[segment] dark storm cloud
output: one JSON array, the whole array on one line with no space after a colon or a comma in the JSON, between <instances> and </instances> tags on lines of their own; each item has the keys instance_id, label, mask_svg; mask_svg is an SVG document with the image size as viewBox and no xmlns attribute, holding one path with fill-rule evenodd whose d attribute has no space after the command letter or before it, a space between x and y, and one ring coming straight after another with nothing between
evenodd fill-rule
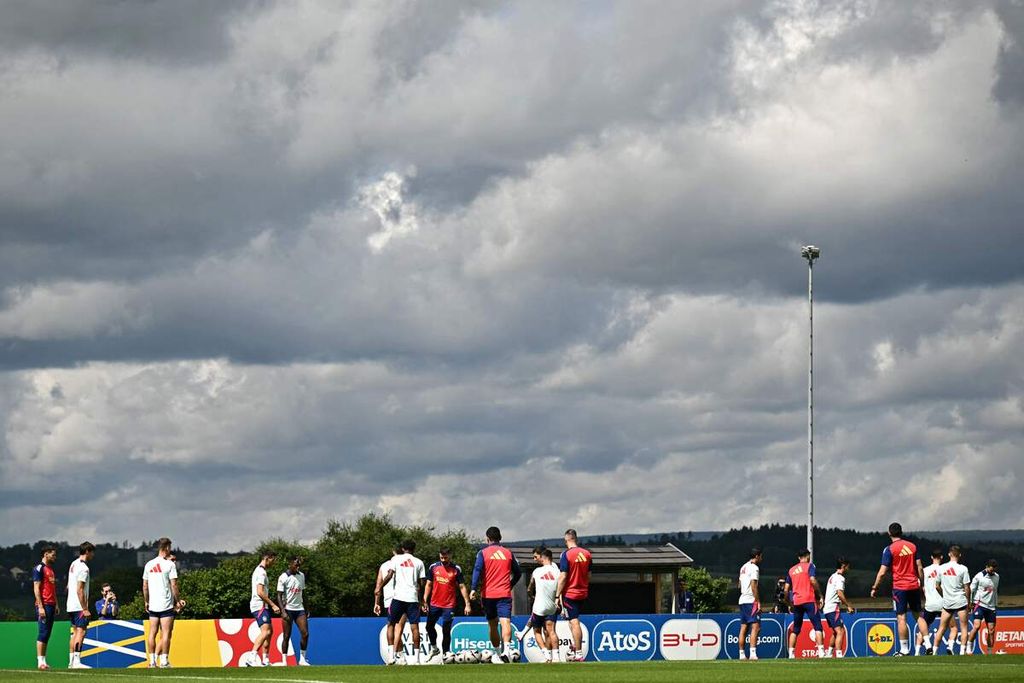
<instances>
[{"instance_id":1,"label":"dark storm cloud","mask_svg":"<svg viewBox=\"0 0 1024 683\"><path fill-rule=\"evenodd\" d=\"M67 59L82 55L101 56L119 59L145 59L194 64L214 60L224 56L230 45L227 29L232 19L263 4L260 0L219 0L215 2L200 0L176 0L172 3L149 0L8 0L0 5L0 52L33 48L53 53Z\"/></svg>"},{"instance_id":2,"label":"dark storm cloud","mask_svg":"<svg viewBox=\"0 0 1024 683\"><path fill-rule=\"evenodd\" d=\"M996 67L997 79L993 87L994 96L1002 102L1019 105L1024 104L1024 4L1016 0L1003 0L995 4L995 10L1004 28L1006 34L1000 46L998 59Z\"/></svg>"}]
</instances>

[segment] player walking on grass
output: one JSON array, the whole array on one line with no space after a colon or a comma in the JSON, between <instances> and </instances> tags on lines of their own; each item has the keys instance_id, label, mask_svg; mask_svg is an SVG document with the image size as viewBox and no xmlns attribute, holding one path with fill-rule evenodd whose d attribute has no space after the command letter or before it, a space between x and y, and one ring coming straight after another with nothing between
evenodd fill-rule
<instances>
[{"instance_id":1,"label":"player walking on grass","mask_svg":"<svg viewBox=\"0 0 1024 683\"><path fill-rule=\"evenodd\" d=\"M32 576L33 582L33 590L38 623L38 632L36 645L38 670L46 670L50 668L46 659L47 648L55 618L59 611L56 595L56 583L55 574L52 567L56 559L56 549L50 545L42 549L41 562L33 568Z\"/></svg>"},{"instance_id":2,"label":"player walking on grass","mask_svg":"<svg viewBox=\"0 0 1024 683\"><path fill-rule=\"evenodd\" d=\"M936 642L940 642L945 629L949 626L955 616L959 623L961 649L959 654L964 655L970 654L967 645L968 632L967 619L971 581L968 568L959 562L963 553L959 546L953 544L948 551L949 561L940 566L938 587L942 596L942 613L939 626L936 635Z\"/></svg>"},{"instance_id":3,"label":"player walking on grass","mask_svg":"<svg viewBox=\"0 0 1024 683\"><path fill-rule=\"evenodd\" d=\"M277 557L276 552L272 550L267 550L262 553L261 561L253 571L251 579L251 595L249 607L252 616L261 630L254 641L250 657L254 665L270 666L269 655L273 632L272 614L280 614L280 609L270 596L268 587L269 583L267 571Z\"/></svg>"},{"instance_id":4,"label":"player walking on grass","mask_svg":"<svg viewBox=\"0 0 1024 683\"><path fill-rule=\"evenodd\" d=\"M797 638L802 629L804 617L808 618L814 630L818 658L824 658L823 635L821 621L821 614L818 608L821 592L816 577L816 567L810 560L810 550L804 549L798 553L798 563L788 570L786 582L790 589L793 618L793 628L789 638L789 657L794 659Z\"/></svg>"},{"instance_id":5,"label":"player walking on grass","mask_svg":"<svg viewBox=\"0 0 1024 683\"><path fill-rule=\"evenodd\" d=\"M306 656L309 636L307 614L304 607L303 596L305 585L305 575L300 570L302 559L298 556L294 556L289 559L288 569L279 576L277 587L277 599L282 615L282 651L283 663L287 663L288 654L291 649L291 635L293 622L300 632L300 649L299 666L310 666Z\"/></svg>"},{"instance_id":6,"label":"player walking on grass","mask_svg":"<svg viewBox=\"0 0 1024 683\"><path fill-rule=\"evenodd\" d=\"M850 566L849 562L844 556L837 559L837 570L827 581L823 607L823 611L826 621L832 630L830 641L825 653L825 658L831 658L834 652L836 658L843 658L847 647L847 632L842 617L841 607L845 607L848 614L856 611L846 598L845 589L846 575Z\"/></svg>"},{"instance_id":7,"label":"player walking on grass","mask_svg":"<svg viewBox=\"0 0 1024 683\"><path fill-rule=\"evenodd\" d=\"M142 589L145 603L148 611L149 631L147 641L150 668L158 667L165 668L169 667L169 654L175 616L185 604L179 595L176 564L169 559L172 543L169 538L163 537L157 541L158 556L146 563L142 576ZM158 630L160 634L160 642L156 640Z\"/></svg>"},{"instance_id":8,"label":"player walking on grass","mask_svg":"<svg viewBox=\"0 0 1024 683\"><path fill-rule=\"evenodd\" d=\"M427 637L431 647L430 654L431 658L440 654L447 656L451 650L451 637L454 610L457 602L457 594L461 592L464 603L464 614L469 617L471 609L468 591L465 585L461 567L451 561L451 549L443 546L439 551L439 560L431 565L427 570L424 592L424 602L427 607L427 618L426 627ZM442 625L442 639L441 650L437 648L436 625L439 620Z\"/></svg>"},{"instance_id":9,"label":"player walking on grass","mask_svg":"<svg viewBox=\"0 0 1024 683\"><path fill-rule=\"evenodd\" d=\"M559 566L561 573L558 590L563 616L568 619L573 641L572 646L566 660L580 662L584 660L582 649L582 630L579 620L581 609L589 595L589 582L592 565L592 556L590 551L578 545L578 536L575 529L568 529L564 536L567 549L561 556Z\"/></svg>"},{"instance_id":10,"label":"player walking on grass","mask_svg":"<svg viewBox=\"0 0 1024 683\"><path fill-rule=\"evenodd\" d=\"M391 562L395 556L402 554L401 545L396 545L393 549L392 558L382 563L378 570L374 591L374 602L373 613L377 616L388 615L394 592L394 577L385 583L384 579L391 567ZM394 639L395 626L388 621L386 628L387 652L385 663L389 665L395 662Z\"/></svg>"},{"instance_id":11,"label":"player walking on grass","mask_svg":"<svg viewBox=\"0 0 1024 683\"><path fill-rule=\"evenodd\" d=\"M973 625L968 637L969 652L973 653L975 641L983 622L986 626L987 636L987 643L990 648L994 645L999 579L997 560L991 559L986 562L984 570L976 574L972 580L970 587L974 609L972 615Z\"/></svg>"},{"instance_id":12,"label":"player walking on grass","mask_svg":"<svg viewBox=\"0 0 1024 683\"><path fill-rule=\"evenodd\" d=\"M420 639L419 622L421 614L421 597L426 579L426 572L424 563L413 555L416 548L416 542L410 539L401 543L402 553L394 557L382 582L386 583L394 578L394 595L388 613L388 625L396 626L392 643L396 654L395 664L420 664ZM414 660L406 663L402 641L405 622L409 624L412 637Z\"/></svg>"},{"instance_id":13,"label":"player walking on grass","mask_svg":"<svg viewBox=\"0 0 1024 683\"><path fill-rule=\"evenodd\" d=\"M530 620L536 641L547 663L558 661L559 651L559 644L555 629L558 616L557 599L557 591L560 580L561 572L553 563L553 557L550 549L542 546L533 549L533 556L538 565L531 575L528 593L534 595Z\"/></svg>"},{"instance_id":14,"label":"player walking on grass","mask_svg":"<svg viewBox=\"0 0 1024 683\"><path fill-rule=\"evenodd\" d=\"M926 656L937 653L938 641L933 642L930 630L932 625L941 614L942 606L942 597L936 585L939 579L939 569L942 563L943 552L939 549L934 549L931 553L931 564L923 569L923 580L924 608L922 614L922 619L926 625L925 629L917 629L915 648L915 655L920 655L923 645Z\"/></svg>"},{"instance_id":15,"label":"player walking on grass","mask_svg":"<svg viewBox=\"0 0 1024 683\"><path fill-rule=\"evenodd\" d=\"M69 569L67 586L68 594L66 608L72 626L71 647L71 653L69 668L75 669L87 667L81 663L81 653L83 644L91 615L89 608L89 594L90 572L88 564L94 557L95 546L87 541L79 545L79 558L73 561Z\"/></svg>"},{"instance_id":16,"label":"player walking on grass","mask_svg":"<svg viewBox=\"0 0 1024 683\"><path fill-rule=\"evenodd\" d=\"M757 646L761 615L759 593L759 566L763 558L761 548L754 547L750 553L750 559L740 568L738 581L740 592L739 601L740 617L739 640L739 660L747 659L746 649L747 645L746 638L749 627L749 660L757 660Z\"/></svg>"},{"instance_id":17,"label":"player walking on grass","mask_svg":"<svg viewBox=\"0 0 1024 683\"><path fill-rule=\"evenodd\" d=\"M509 660L511 656L512 625L511 620L512 598L512 588L521 577L521 569L512 552L507 548L500 545L501 533L499 527L491 526L485 533L488 544L478 552L473 572L470 596L471 601L481 596L484 613L489 625L490 640L494 650L491 659L492 663L501 663Z\"/></svg>"},{"instance_id":18,"label":"player walking on grass","mask_svg":"<svg viewBox=\"0 0 1024 683\"><path fill-rule=\"evenodd\" d=\"M897 626L899 642L899 650L895 656L905 656L910 654L909 631L906 615L909 610L917 621L919 631L927 631L927 625L921 617L921 581L923 574L922 564L917 555L916 545L902 538L903 532L901 525L897 521L889 525L888 532L890 543L883 551L880 566L870 592L871 597L876 597L880 582L887 572L892 571L892 591L894 607L897 617Z\"/></svg>"}]
</instances>

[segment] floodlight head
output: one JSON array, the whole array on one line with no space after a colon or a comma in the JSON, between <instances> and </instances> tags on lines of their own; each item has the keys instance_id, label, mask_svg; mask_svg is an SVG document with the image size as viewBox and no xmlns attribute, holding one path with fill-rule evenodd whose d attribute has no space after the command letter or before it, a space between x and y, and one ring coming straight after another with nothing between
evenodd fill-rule
<instances>
[{"instance_id":1,"label":"floodlight head","mask_svg":"<svg viewBox=\"0 0 1024 683\"><path fill-rule=\"evenodd\" d=\"M808 245L801 248L801 256L811 262L815 259L819 258L821 249L813 245Z\"/></svg>"}]
</instances>

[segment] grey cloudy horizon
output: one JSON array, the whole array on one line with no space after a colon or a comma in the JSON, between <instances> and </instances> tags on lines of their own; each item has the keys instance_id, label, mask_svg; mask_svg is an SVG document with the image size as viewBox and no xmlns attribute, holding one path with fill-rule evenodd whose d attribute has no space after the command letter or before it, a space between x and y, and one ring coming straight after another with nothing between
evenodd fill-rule
<instances>
[{"instance_id":1,"label":"grey cloudy horizon","mask_svg":"<svg viewBox=\"0 0 1024 683\"><path fill-rule=\"evenodd\" d=\"M813 241L824 252L815 270L817 522L877 530L898 516L908 529L1024 528L1017 494L1024 472L1024 2L977 2L566 2L94 2L15 1L0 10L0 544L48 538L115 540L170 536L184 546L237 549L270 537L316 539L327 520L387 511L399 522L468 528L499 524L507 537L551 537L570 525L587 535L798 522L805 516L807 284L798 246Z\"/></svg>"}]
</instances>

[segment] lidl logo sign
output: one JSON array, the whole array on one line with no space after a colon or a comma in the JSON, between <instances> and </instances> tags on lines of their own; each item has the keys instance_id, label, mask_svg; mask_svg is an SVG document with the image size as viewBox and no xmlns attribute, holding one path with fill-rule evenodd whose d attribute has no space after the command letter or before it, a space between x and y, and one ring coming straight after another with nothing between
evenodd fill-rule
<instances>
[{"instance_id":1,"label":"lidl logo sign","mask_svg":"<svg viewBox=\"0 0 1024 683\"><path fill-rule=\"evenodd\" d=\"M875 654L880 656L888 654L893 649L895 642L894 634L891 627L886 624L876 624L869 629L867 639L870 650Z\"/></svg>"}]
</instances>

